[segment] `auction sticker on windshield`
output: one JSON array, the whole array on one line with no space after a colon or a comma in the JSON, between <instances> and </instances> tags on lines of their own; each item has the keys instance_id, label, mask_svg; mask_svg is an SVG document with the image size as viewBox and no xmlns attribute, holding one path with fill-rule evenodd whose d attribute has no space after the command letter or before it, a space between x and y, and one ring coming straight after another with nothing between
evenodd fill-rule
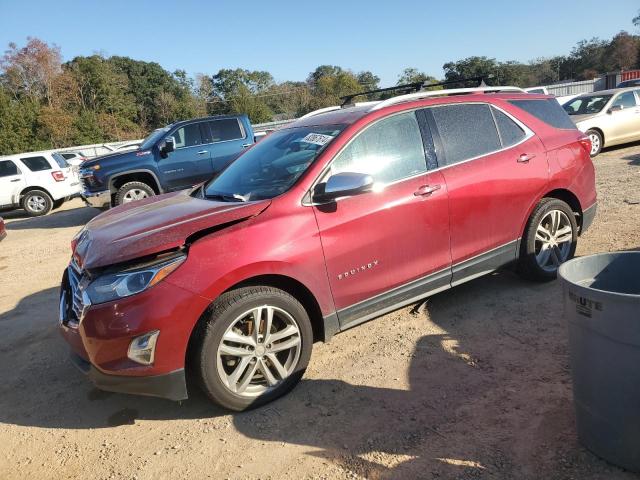
<instances>
[{"instance_id":1,"label":"auction sticker on windshield","mask_svg":"<svg viewBox=\"0 0 640 480\"><path fill-rule=\"evenodd\" d=\"M317 133L308 133L305 137L301 139L302 142L314 144L318 145L323 146L335 137Z\"/></svg>"}]
</instances>

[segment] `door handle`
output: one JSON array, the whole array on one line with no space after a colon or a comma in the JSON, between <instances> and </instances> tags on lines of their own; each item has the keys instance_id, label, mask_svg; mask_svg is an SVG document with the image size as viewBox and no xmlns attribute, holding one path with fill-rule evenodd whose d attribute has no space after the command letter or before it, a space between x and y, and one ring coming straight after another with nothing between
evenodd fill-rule
<instances>
[{"instance_id":1,"label":"door handle","mask_svg":"<svg viewBox=\"0 0 640 480\"><path fill-rule=\"evenodd\" d=\"M244 144L243 143L242 148L247 148L251 146L253 144Z\"/></svg>"},{"instance_id":2,"label":"door handle","mask_svg":"<svg viewBox=\"0 0 640 480\"><path fill-rule=\"evenodd\" d=\"M520 163L527 163L536 156L532 154L531 155L527 154L522 154L518 157L517 162Z\"/></svg>"},{"instance_id":3,"label":"door handle","mask_svg":"<svg viewBox=\"0 0 640 480\"><path fill-rule=\"evenodd\" d=\"M418 190L414 192L414 196L428 196L440 189L441 189L441 185L437 184L435 185L425 185L421 186Z\"/></svg>"},{"instance_id":4,"label":"door handle","mask_svg":"<svg viewBox=\"0 0 640 480\"><path fill-rule=\"evenodd\" d=\"M206 150L200 150L202 151L198 151L197 154L200 155L208 153L208 151Z\"/></svg>"},{"instance_id":5,"label":"door handle","mask_svg":"<svg viewBox=\"0 0 640 480\"><path fill-rule=\"evenodd\" d=\"M14 180L10 180L10 182L18 182L22 179L12 179Z\"/></svg>"}]
</instances>

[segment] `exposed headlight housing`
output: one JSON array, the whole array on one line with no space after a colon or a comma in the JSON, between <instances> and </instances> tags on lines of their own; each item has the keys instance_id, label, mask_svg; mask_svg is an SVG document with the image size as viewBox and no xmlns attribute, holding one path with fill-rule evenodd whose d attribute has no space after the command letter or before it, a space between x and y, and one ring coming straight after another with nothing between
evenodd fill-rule
<instances>
[{"instance_id":1,"label":"exposed headlight housing","mask_svg":"<svg viewBox=\"0 0 640 480\"><path fill-rule=\"evenodd\" d=\"M92 304L99 304L127 297L141 292L149 288L158 283L179 267L186 259L186 255L181 255L168 259L163 259L156 262L119 271L105 273L99 276L87 286L86 291L90 299Z\"/></svg>"}]
</instances>

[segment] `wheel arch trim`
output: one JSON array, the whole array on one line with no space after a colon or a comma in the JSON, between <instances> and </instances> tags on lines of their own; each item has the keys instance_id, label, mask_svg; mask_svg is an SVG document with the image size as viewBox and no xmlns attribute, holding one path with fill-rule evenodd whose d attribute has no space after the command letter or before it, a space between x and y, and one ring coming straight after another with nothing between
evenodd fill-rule
<instances>
[{"instance_id":1,"label":"wheel arch trim","mask_svg":"<svg viewBox=\"0 0 640 480\"><path fill-rule=\"evenodd\" d=\"M147 169L136 169L118 173L110 177L109 182L109 189L113 194L118 190L114 187L115 180L125 176L141 173L150 175L154 179L156 189L158 194L164 193L164 189L162 187L157 175L151 170ZM150 185L153 189L154 185Z\"/></svg>"}]
</instances>

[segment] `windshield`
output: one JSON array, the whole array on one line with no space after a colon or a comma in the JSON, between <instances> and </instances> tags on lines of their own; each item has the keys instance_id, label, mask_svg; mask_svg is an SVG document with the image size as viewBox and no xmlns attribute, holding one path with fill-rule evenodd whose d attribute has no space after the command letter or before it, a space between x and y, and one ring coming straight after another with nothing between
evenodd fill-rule
<instances>
[{"instance_id":1,"label":"windshield","mask_svg":"<svg viewBox=\"0 0 640 480\"><path fill-rule=\"evenodd\" d=\"M269 199L287 191L306 170L319 154L343 129L345 125L322 125L287 129L276 131L268 136L242 155L219 175L204 187L203 192L205 197L217 200L230 201L244 201Z\"/></svg>"},{"instance_id":2,"label":"windshield","mask_svg":"<svg viewBox=\"0 0 640 480\"><path fill-rule=\"evenodd\" d=\"M165 126L167 127L157 129L150 133L143 142L140 146L140 150L145 150L149 149L165 134L170 130L170 126Z\"/></svg>"},{"instance_id":3,"label":"windshield","mask_svg":"<svg viewBox=\"0 0 640 480\"><path fill-rule=\"evenodd\" d=\"M594 95L592 96L578 97L564 104L563 107L569 115L579 115L600 113L613 95Z\"/></svg>"}]
</instances>

